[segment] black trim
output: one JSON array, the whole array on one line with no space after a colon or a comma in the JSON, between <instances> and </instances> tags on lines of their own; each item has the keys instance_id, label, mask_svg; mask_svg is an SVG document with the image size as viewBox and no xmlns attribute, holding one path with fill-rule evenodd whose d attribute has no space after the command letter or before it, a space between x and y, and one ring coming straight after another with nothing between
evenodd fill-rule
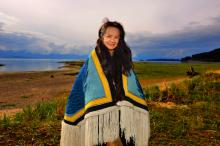
<instances>
[{"instance_id":1,"label":"black trim","mask_svg":"<svg viewBox=\"0 0 220 146\"><path fill-rule=\"evenodd\" d=\"M84 119L84 113L82 116L75 121L73 122L68 121L64 119L64 122L70 125L72 125L76 126L78 123Z\"/></svg>"},{"instance_id":2,"label":"black trim","mask_svg":"<svg viewBox=\"0 0 220 146\"><path fill-rule=\"evenodd\" d=\"M113 106L117 105L116 104L115 102L112 102L104 104L91 107L86 110L85 114L89 113L90 112L96 111L102 109Z\"/></svg>"},{"instance_id":3,"label":"black trim","mask_svg":"<svg viewBox=\"0 0 220 146\"><path fill-rule=\"evenodd\" d=\"M144 105L137 102L126 96L125 97L124 99L129 102L136 106L141 108L147 111L149 111L147 106Z\"/></svg>"}]
</instances>

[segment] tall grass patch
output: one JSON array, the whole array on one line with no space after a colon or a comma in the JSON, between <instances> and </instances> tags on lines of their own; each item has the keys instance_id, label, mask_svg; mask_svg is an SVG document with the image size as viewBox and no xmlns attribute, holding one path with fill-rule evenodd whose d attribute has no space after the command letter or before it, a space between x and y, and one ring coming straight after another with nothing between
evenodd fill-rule
<instances>
[{"instance_id":1,"label":"tall grass patch","mask_svg":"<svg viewBox=\"0 0 220 146\"><path fill-rule=\"evenodd\" d=\"M220 75L218 74L210 73L206 73L199 76L197 76L191 79L187 79L181 82L171 84L162 89L161 90L159 86L151 86L144 88L144 91L148 100L162 102L160 101L166 102L171 101L169 102L174 102L177 104L187 104L199 101L219 101L220 99Z\"/></svg>"},{"instance_id":2,"label":"tall grass patch","mask_svg":"<svg viewBox=\"0 0 220 146\"><path fill-rule=\"evenodd\" d=\"M35 105L36 106L30 106L30 105L24 108L22 112L18 113L13 117L9 117L5 116L4 117L0 119L0 131L1 135L0 140L1 141L0 145L34 145L56 145L59 143L60 137L61 120L62 120L65 108L66 98L67 97L61 97L56 100L52 101L44 101Z\"/></svg>"},{"instance_id":3,"label":"tall grass patch","mask_svg":"<svg viewBox=\"0 0 220 146\"><path fill-rule=\"evenodd\" d=\"M174 83L161 90L159 87L150 87L144 90L149 98L147 98L149 105L150 116L151 126L151 132L150 145L220 145L220 87L220 75L212 73L206 73L199 76L178 83ZM174 102L175 106L171 108L164 107L151 103L169 102ZM155 97L151 97L155 95ZM181 106L184 104L185 106Z\"/></svg>"}]
</instances>

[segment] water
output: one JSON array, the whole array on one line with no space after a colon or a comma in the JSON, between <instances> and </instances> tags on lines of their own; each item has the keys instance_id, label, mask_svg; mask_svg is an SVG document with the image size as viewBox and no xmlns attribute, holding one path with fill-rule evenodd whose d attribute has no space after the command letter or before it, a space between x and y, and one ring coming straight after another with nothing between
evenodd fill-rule
<instances>
[{"instance_id":1,"label":"water","mask_svg":"<svg viewBox=\"0 0 220 146\"><path fill-rule=\"evenodd\" d=\"M57 62L66 61L71 61L67 59L8 59L0 58L0 64L4 64L6 66L0 66L0 72L13 72L30 71L45 71L54 70L58 70L59 68L60 67L64 65L64 63L59 63Z\"/></svg>"},{"instance_id":2,"label":"water","mask_svg":"<svg viewBox=\"0 0 220 146\"><path fill-rule=\"evenodd\" d=\"M64 63L59 63L57 62L68 61L72 61L69 59L16 59L0 58L0 64L4 64L6 66L0 66L0 72L13 72L30 71L45 71L54 70L58 70L59 68L60 67L64 65ZM172 63L176 64L177 63L182 63L179 61L143 61L146 62L163 63Z\"/></svg>"}]
</instances>

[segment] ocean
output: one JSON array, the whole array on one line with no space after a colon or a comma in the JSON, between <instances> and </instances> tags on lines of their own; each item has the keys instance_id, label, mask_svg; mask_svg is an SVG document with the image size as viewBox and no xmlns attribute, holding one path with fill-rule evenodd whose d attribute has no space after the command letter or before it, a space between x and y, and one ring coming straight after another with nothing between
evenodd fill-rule
<instances>
[{"instance_id":1,"label":"ocean","mask_svg":"<svg viewBox=\"0 0 220 146\"><path fill-rule=\"evenodd\" d=\"M4 66L0 66L0 72L15 72L32 71L46 71L55 70L59 70L59 67L64 66L64 63L60 63L58 62L67 61L71 61L67 59L24 59L6 58L0 58L0 64L6 65Z\"/></svg>"}]
</instances>

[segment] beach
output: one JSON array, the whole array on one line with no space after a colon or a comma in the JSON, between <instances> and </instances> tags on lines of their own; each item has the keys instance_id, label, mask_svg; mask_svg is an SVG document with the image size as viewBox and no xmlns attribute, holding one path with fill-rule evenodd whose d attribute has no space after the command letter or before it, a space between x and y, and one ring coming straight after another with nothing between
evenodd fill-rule
<instances>
[{"instance_id":1,"label":"beach","mask_svg":"<svg viewBox=\"0 0 220 146\"><path fill-rule=\"evenodd\" d=\"M71 69L60 70L48 71L22 72L4 73L0 73L0 115L12 113L19 111L24 107L28 105L33 105L39 102L43 101L52 100L62 95L68 96L69 92L71 91L72 85L75 79L75 75L79 72L79 68L73 68Z\"/></svg>"}]
</instances>

